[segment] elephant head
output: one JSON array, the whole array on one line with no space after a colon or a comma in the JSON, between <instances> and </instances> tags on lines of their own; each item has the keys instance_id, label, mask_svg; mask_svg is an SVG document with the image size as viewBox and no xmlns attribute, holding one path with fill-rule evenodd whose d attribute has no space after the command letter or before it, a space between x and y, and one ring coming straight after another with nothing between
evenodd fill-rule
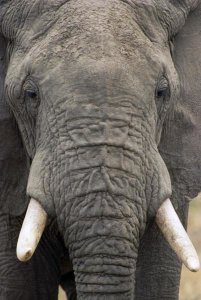
<instances>
[{"instance_id":1,"label":"elephant head","mask_svg":"<svg viewBox=\"0 0 201 300\"><path fill-rule=\"evenodd\" d=\"M179 80L172 54L171 40L184 24L188 14L197 5L198 1L148 1L99 1L95 0L61 1L31 1L14 0L0 2L0 29L2 45L2 71L0 76L2 89L3 117L9 112L9 120L13 118L6 102L10 107L19 127L20 137L16 127L12 127L15 142L11 138L8 156L13 149L19 149L14 159L20 155L18 182L13 183L9 188L17 186L14 214L21 214L28 204L24 191L30 159L31 163L27 188L27 195L32 198L27 213L18 246L18 255L20 259L25 260L30 257L42 233L47 217L56 218L70 254L75 274L78 299L134 299L135 269L140 239L144 232L147 224L157 216L157 222L169 240L177 240L171 244L189 268L195 270L199 267L194 249L183 248L187 238L182 227L179 233L186 238L184 242L177 243L178 237L175 228L168 219L167 205L172 207L168 199L171 195L171 185L168 170L158 150L163 126L168 111L170 111L179 94ZM6 209L12 206L13 197L7 197ZM178 218L173 211L174 219L178 223ZM18 193L21 187L23 195ZM30 232L37 234L31 237Z\"/></svg>"}]
</instances>

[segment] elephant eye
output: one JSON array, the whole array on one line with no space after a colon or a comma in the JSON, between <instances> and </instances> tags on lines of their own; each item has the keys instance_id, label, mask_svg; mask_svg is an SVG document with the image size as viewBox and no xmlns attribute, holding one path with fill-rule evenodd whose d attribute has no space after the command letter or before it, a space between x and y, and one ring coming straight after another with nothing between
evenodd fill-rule
<instances>
[{"instance_id":1,"label":"elephant eye","mask_svg":"<svg viewBox=\"0 0 201 300\"><path fill-rule=\"evenodd\" d=\"M32 78L28 78L25 83L23 87L24 99L24 100L23 104L25 105L28 115L35 120L38 113L38 108L40 104L39 93L37 85L35 83Z\"/></svg>"},{"instance_id":2,"label":"elephant eye","mask_svg":"<svg viewBox=\"0 0 201 300\"><path fill-rule=\"evenodd\" d=\"M163 76L160 80L157 87L156 92L156 97L157 99L164 98L166 97L169 91L169 84L167 79Z\"/></svg>"},{"instance_id":3,"label":"elephant eye","mask_svg":"<svg viewBox=\"0 0 201 300\"><path fill-rule=\"evenodd\" d=\"M24 94L24 98L27 99L34 99L38 98L38 88L33 79L29 77L30 78L27 78L24 84L23 88Z\"/></svg>"},{"instance_id":4,"label":"elephant eye","mask_svg":"<svg viewBox=\"0 0 201 300\"><path fill-rule=\"evenodd\" d=\"M157 93L157 98L165 97L167 93L168 88L167 90L167 88L163 88L162 90L162 88L158 90Z\"/></svg>"},{"instance_id":5,"label":"elephant eye","mask_svg":"<svg viewBox=\"0 0 201 300\"><path fill-rule=\"evenodd\" d=\"M156 134L156 140L157 144L159 143L162 130L162 127L167 114L167 112L170 106L170 89L169 82L165 76L162 76L158 82L155 92L155 102L157 114Z\"/></svg>"},{"instance_id":6,"label":"elephant eye","mask_svg":"<svg viewBox=\"0 0 201 300\"><path fill-rule=\"evenodd\" d=\"M170 94L170 90L169 83L166 77L164 76L162 76L158 82L155 94L155 100L157 111L158 117L160 120L164 119L164 117L169 106Z\"/></svg>"},{"instance_id":7,"label":"elephant eye","mask_svg":"<svg viewBox=\"0 0 201 300\"><path fill-rule=\"evenodd\" d=\"M25 90L25 96L30 98L33 99L37 98L37 93L34 91L29 90Z\"/></svg>"}]
</instances>

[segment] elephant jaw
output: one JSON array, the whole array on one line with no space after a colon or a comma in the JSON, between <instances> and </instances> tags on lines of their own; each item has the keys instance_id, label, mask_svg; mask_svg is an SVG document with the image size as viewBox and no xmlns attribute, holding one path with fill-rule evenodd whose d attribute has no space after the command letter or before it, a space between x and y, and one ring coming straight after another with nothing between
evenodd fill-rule
<instances>
[{"instance_id":1,"label":"elephant jaw","mask_svg":"<svg viewBox=\"0 0 201 300\"><path fill-rule=\"evenodd\" d=\"M168 198L161 206L158 211L156 215L156 222L170 246L177 255L178 257L185 265L189 270L195 272L199 270L200 266L199 259L195 249L191 242L172 205L170 200ZM17 247L17 256L20 261L26 261L30 259L35 251L39 242L46 225L47 219L47 214L39 203L35 200L31 199L28 207L22 227L19 237Z\"/></svg>"}]
</instances>

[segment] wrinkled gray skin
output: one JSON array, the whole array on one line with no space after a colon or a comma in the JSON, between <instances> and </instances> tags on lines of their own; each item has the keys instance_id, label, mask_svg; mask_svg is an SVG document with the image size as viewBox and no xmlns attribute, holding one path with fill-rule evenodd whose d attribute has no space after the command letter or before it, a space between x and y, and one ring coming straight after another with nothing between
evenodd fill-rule
<instances>
[{"instance_id":1,"label":"wrinkled gray skin","mask_svg":"<svg viewBox=\"0 0 201 300\"><path fill-rule=\"evenodd\" d=\"M187 221L188 199L200 191L200 128L200 81L194 79L200 77L199 34L201 9L197 8L188 18L186 27L182 29L190 11L194 9L199 1L148 1L126 0L28 1L0 1L0 31L1 35L0 86L1 100L0 109L0 134L2 143L0 147L1 176L0 185L1 198L0 233L0 299L56 299L59 282L68 291L69 299L76 299L72 267L75 275L77 299L138 300L177 299L181 266L176 257L163 239L154 222L154 218L158 208L172 194L173 202L183 222ZM17 238L28 200L25 194L27 185L27 195L38 200L47 212L50 220L40 245L31 261L24 264L17 261L14 254ZM68 261L66 270L62 270L61 266L65 257ZM52 220L57 220L60 233L55 225ZM176 42L173 37L178 33ZM170 183L169 174L172 180L172 188ZM19 127L18 131L14 116Z\"/></svg>"}]
</instances>

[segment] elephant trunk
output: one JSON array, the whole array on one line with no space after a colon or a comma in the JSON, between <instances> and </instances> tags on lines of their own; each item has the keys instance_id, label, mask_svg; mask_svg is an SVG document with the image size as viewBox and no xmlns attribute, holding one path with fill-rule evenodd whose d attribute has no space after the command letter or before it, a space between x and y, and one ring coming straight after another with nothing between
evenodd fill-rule
<instances>
[{"instance_id":1,"label":"elephant trunk","mask_svg":"<svg viewBox=\"0 0 201 300\"><path fill-rule=\"evenodd\" d=\"M86 239L83 241L72 243L71 247L73 251L72 259L75 276L78 299L104 299L105 295L107 295L107 299L133 299L135 281L134 274L137 254L137 245L136 245L122 237L108 237L103 234L97 237ZM106 229L111 220L105 221L100 221L102 224L102 230ZM89 221L87 226L93 226L93 221Z\"/></svg>"},{"instance_id":2,"label":"elephant trunk","mask_svg":"<svg viewBox=\"0 0 201 300\"><path fill-rule=\"evenodd\" d=\"M91 255L87 255L76 258L73 259L73 263L76 283L76 287L78 299L88 299L86 300L95 299L113 299L118 300L122 299L129 300L133 298L134 292L135 281L134 272L136 262L136 258L128 257L124 254L121 255L121 252L115 255L110 255L110 253L112 246L107 244L102 237L90 243L90 248L94 247L95 249L99 244L101 254ZM124 241L117 238L114 242L114 247L121 248ZM101 244L105 244L103 248L101 250ZM107 254L103 252L107 249Z\"/></svg>"},{"instance_id":3,"label":"elephant trunk","mask_svg":"<svg viewBox=\"0 0 201 300\"><path fill-rule=\"evenodd\" d=\"M77 295L79 299L116 299L132 299L134 294L135 278L135 268L139 243L139 235L140 225L136 213L131 215L121 215L122 209L120 203L128 200L118 197L112 200L119 204L118 208L112 207L109 213L109 208L112 203L110 194L102 192L87 196L88 200L91 204L91 210L89 206L85 209L84 207L79 209L79 213L76 216L71 214L64 237L65 241L68 246L72 262L75 275ZM100 205L100 201L105 209L105 213L92 208Z\"/></svg>"},{"instance_id":4,"label":"elephant trunk","mask_svg":"<svg viewBox=\"0 0 201 300\"><path fill-rule=\"evenodd\" d=\"M139 172L139 164L132 168L134 163L127 167L131 172L126 171L123 158L119 159L123 151L120 147L102 146L77 149L79 156L79 166L77 161L72 164L72 158L67 157L61 161L51 159L51 164L47 163L48 169L43 167L47 165L40 162L45 160L45 151L38 152L33 161L29 179L28 192L30 196L38 200L48 213L54 211L73 265L75 276L78 299L103 299L107 293L107 299L132 299L134 294L135 278L135 267L140 235L143 231L146 224L147 211L144 187L135 173ZM47 187L42 195L43 186ZM113 160L107 159L112 154ZM69 156L69 150L64 154ZM43 172L45 177L40 179ZM47 172L52 169L52 174ZM48 184L51 179L55 180Z\"/></svg>"}]
</instances>

